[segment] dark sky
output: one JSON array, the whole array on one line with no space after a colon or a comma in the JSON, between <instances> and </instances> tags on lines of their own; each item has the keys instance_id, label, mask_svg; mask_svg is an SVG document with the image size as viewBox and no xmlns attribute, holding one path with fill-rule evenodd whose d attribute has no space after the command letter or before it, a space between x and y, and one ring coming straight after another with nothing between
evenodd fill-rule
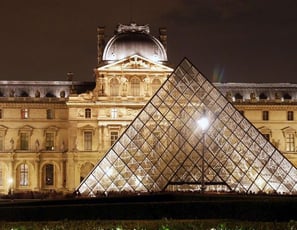
<instances>
[{"instance_id":1,"label":"dark sky","mask_svg":"<svg viewBox=\"0 0 297 230\"><path fill-rule=\"evenodd\" d=\"M96 65L96 26L105 26L108 37L112 36L117 23L128 24L133 21L140 25L149 24L153 35L158 36L158 27L167 27L168 33L168 54L170 62L174 68L184 57L188 57L198 69L202 72L211 80L215 79L224 82L286 82L297 83L297 0L291 0L161 0L111 0L107 1L91 0L9 0L1 3L0 12L0 29L1 33L0 54L0 80L66 80L66 72L74 72L76 80L93 81L93 69Z\"/></svg>"}]
</instances>

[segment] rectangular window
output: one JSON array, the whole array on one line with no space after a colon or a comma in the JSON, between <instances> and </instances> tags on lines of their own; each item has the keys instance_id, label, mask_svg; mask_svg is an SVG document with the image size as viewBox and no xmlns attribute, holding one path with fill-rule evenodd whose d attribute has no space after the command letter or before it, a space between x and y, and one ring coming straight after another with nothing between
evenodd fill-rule
<instances>
[{"instance_id":1,"label":"rectangular window","mask_svg":"<svg viewBox=\"0 0 297 230\"><path fill-rule=\"evenodd\" d=\"M0 151L4 151L4 133L2 132L0 132Z\"/></svg>"},{"instance_id":2,"label":"rectangular window","mask_svg":"<svg viewBox=\"0 0 297 230\"><path fill-rule=\"evenodd\" d=\"M0 109L0 119L2 119L2 109Z\"/></svg>"},{"instance_id":3,"label":"rectangular window","mask_svg":"<svg viewBox=\"0 0 297 230\"><path fill-rule=\"evenodd\" d=\"M287 133L285 139L286 137L285 148L287 152L295 152L295 141L294 134L292 133Z\"/></svg>"},{"instance_id":4,"label":"rectangular window","mask_svg":"<svg viewBox=\"0 0 297 230\"><path fill-rule=\"evenodd\" d=\"M54 166L51 164L47 164L45 167L45 184L48 185L54 185Z\"/></svg>"},{"instance_id":5,"label":"rectangular window","mask_svg":"<svg viewBox=\"0 0 297 230\"><path fill-rule=\"evenodd\" d=\"M47 151L53 151L54 149L54 133L46 133L46 141L45 146Z\"/></svg>"},{"instance_id":6,"label":"rectangular window","mask_svg":"<svg viewBox=\"0 0 297 230\"><path fill-rule=\"evenodd\" d=\"M20 149L23 150L28 150L29 148L29 134L27 133L21 133L20 136Z\"/></svg>"},{"instance_id":7,"label":"rectangular window","mask_svg":"<svg viewBox=\"0 0 297 230\"><path fill-rule=\"evenodd\" d=\"M118 112L116 108L112 108L111 111L111 117L112 119L116 119L118 116Z\"/></svg>"},{"instance_id":8,"label":"rectangular window","mask_svg":"<svg viewBox=\"0 0 297 230\"><path fill-rule=\"evenodd\" d=\"M113 145L116 141L118 139L119 133L116 131L112 131L110 134L111 145Z\"/></svg>"},{"instance_id":9,"label":"rectangular window","mask_svg":"<svg viewBox=\"0 0 297 230\"><path fill-rule=\"evenodd\" d=\"M54 119L54 111L51 109L47 109L46 112L47 119Z\"/></svg>"},{"instance_id":10,"label":"rectangular window","mask_svg":"<svg viewBox=\"0 0 297 230\"><path fill-rule=\"evenodd\" d=\"M289 121L293 121L294 119L294 112L292 111L288 111L287 114L287 120Z\"/></svg>"},{"instance_id":11,"label":"rectangular window","mask_svg":"<svg viewBox=\"0 0 297 230\"><path fill-rule=\"evenodd\" d=\"M84 134L84 150L87 151L91 151L92 149L92 132L90 131L85 131Z\"/></svg>"},{"instance_id":12,"label":"rectangular window","mask_svg":"<svg viewBox=\"0 0 297 230\"><path fill-rule=\"evenodd\" d=\"M262 119L265 120L269 120L269 111L262 111Z\"/></svg>"},{"instance_id":13,"label":"rectangular window","mask_svg":"<svg viewBox=\"0 0 297 230\"><path fill-rule=\"evenodd\" d=\"M24 119L28 119L29 117L29 110L25 108L23 109L21 109L21 118Z\"/></svg>"},{"instance_id":14,"label":"rectangular window","mask_svg":"<svg viewBox=\"0 0 297 230\"><path fill-rule=\"evenodd\" d=\"M91 118L91 110L92 109L89 108L85 109L85 118Z\"/></svg>"},{"instance_id":15,"label":"rectangular window","mask_svg":"<svg viewBox=\"0 0 297 230\"><path fill-rule=\"evenodd\" d=\"M28 165L26 164L21 164L20 167L20 186L28 186Z\"/></svg>"}]
</instances>

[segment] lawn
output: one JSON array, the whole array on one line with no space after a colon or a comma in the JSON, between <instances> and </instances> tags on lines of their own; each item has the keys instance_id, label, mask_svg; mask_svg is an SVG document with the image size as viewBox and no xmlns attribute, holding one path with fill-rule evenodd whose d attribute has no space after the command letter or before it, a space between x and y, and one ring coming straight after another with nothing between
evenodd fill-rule
<instances>
[{"instance_id":1,"label":"lawn","mask_svg":"<svg viewBox=\"0 0 297 230\"><path fill-rule=\"evenodd\" d=\"M70 230L139 230L177 230L181 229L190 230L255 230L297 230L297 221L281 222L249 222L230 220L173 220L164 219L160 220L152 220L148 221L144 220L130 221L110 221L96 220L74 221L65 220L61 221L39 222L0 222L0 229L3 230Z\"/></svg>"}]
</instances>

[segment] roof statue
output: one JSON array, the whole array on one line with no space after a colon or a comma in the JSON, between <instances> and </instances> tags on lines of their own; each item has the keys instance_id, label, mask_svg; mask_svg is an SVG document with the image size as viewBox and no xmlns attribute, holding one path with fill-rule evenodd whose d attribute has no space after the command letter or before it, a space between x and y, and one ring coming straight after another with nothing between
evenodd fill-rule
<instances>
[{"instance_id":1,"label":"roof statue","mask_svg":"<svg viewBox=\"0 0 297 230\"><path fill-rule=\"evenodd\" d=\"M127 191L132 192L189 191L200 191L202 187L202 181L205 186L205 191L230 191L248 193L256 193L260 192L295 193L297 189L297 171L295 167L221 94L219 90L200 73L188 60L184 59L140 112L117 141L82 182L77 189L82 195L94 196L98 193ZM209 128L203 131L196 122L204 115L208 118Z\"/></svg>"},{"instance_id":2,"label":"roof statue","mask_svg":"<svg viewBox=\"0 0 297 230\"><path fill-rule=\"evenodd\" d=\"M119 24L116 29L116 33L120 33L133 32L137 32L149 34L150 32L149 26L147 25L138 25L135 23L130 23L132 24L128 25Z\"/></svg>"}]
</instances>

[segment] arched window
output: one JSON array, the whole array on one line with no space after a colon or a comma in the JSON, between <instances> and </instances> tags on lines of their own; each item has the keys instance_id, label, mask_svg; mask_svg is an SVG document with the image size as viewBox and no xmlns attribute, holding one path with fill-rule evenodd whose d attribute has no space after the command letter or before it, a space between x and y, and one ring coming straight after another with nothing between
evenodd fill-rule
<instances>
[{"instance_id":1,"label":"arched window","mask_svg":"<svg viewBox=\"0 0 297 230\"><path fill-rule=\"evenodd\" d=\"M110 96L118 96L119 94L119 82L116 78L112 78L110 82Z\"/></svg>"},{"instance_id":2,"label":"arched window","mask_svg":"<svg viewBox=\"0 0 297 230\"><path fill-rule=\"evenodd\" d=\"M48 186L54 185L54 165L52 164L46 164L44 167L44 184Z\"/></svg>"},{"instance_id":3,"label":"arched window","mask_svg":"<svg viewBox=\"0 0 297 230\"><path fill-rule=\"evenodd\" d=\"M91 118L91 109L90 108L86 108L85 111L85 118Z\"/></svg>"},{"instance_id":4,"label":"arched window","mask_svg":"<svg viewBox=\"0 0 297 230\"><path fill-rule=\"evenodd\" d=\"M19 168L19 174L20 178L19 183L20 186L28 186L29 182L29 174L28 165L24 163L20 165Z\"/></svg>"},{"instance_id":5,"label":"arched window","mask_svg":"<svg viewBox=\"0 0 297 230\"><path fill-rule=\"evenodd\" d=\"M139 96L140 94L140 80L137 78L132 78L131 81L131 95L134 96Z\"/></svg>"},{"instance_id":6,"label":"arched window","mask_svg":"<svg viewBox=\"0 0 297 230\"><path fill-rule=\"evenodd\" d=\"M159 89L161 85L161 81L158 79L154 79L152 82L152 93L154 93Z\"/></svg>"}]
</instances>

